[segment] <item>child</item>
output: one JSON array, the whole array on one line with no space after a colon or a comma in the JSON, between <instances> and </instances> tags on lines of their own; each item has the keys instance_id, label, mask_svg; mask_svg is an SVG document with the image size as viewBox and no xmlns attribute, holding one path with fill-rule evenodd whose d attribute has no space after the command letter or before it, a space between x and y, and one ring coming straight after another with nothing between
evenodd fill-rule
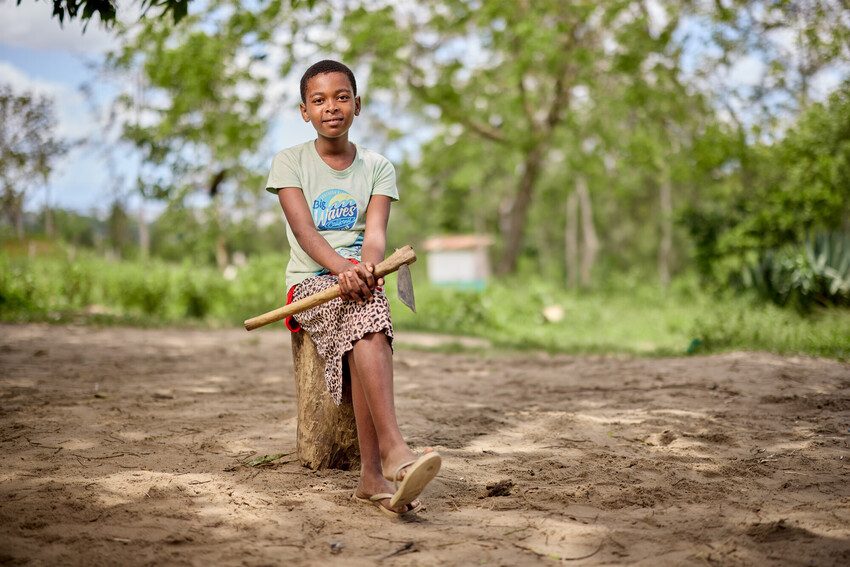
<instances>
[{"instance_id":1,"label":"child","mask_svg":"<svg viewBox=\"0 0 850 567\"><path fill-rule=\"evenodd\" d=\"M286 231L292 254L285 274L289 301L296 301L339 283L343 296L299 314L286 324L292 331L307 330L325 361L325 381L336 404L341 402L344 357L348 367L361 457L361 472L354 499L376 506L390 517L417 511L422 505L416 498L439 471L442 458L431 449L418 456L408 447L399 430L394 408L391 342L393 335L388 302L382 290L383 279L374 277L374 266L384 258L390 203L398 198L393 166L385 157L349 142L348 132L361 107L353 72L341 63L325 60L312 65L301 78L301 114L305 122L310 122L317 132L317 139L282 151L274 157L266 189L277 194L287 221Z\"/></svg>"}]
</instances>

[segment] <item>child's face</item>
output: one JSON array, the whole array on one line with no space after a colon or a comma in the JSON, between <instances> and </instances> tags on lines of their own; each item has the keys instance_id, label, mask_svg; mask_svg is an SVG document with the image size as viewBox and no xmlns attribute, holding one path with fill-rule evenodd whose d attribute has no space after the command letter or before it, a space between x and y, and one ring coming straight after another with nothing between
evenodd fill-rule
<instances>
[{"instance_id":1,"label":"child's face","mask_svg":"<svg viewBox=\"0 0 850 567\"><path fill-rule=\"evenodd\" d=\"M335 139L346 135L352 124L354 117L358 115L360 110L360 98L354 96L351 83L346 75L340 72L318 74L309 79L306 86L306 102L301 104L301 112L304 120L311 123L320 137Z\"/></svg>"}]
</instances>

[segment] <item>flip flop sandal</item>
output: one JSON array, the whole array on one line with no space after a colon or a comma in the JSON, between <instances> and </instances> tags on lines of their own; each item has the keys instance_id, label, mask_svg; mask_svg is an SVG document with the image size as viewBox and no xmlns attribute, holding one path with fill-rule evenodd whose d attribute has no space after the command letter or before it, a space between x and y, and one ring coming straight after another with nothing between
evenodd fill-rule
<instances>
[{"instance_id":1,"label":"flip flop sandal","mask_svg":"<svg viewBox=\"0 0 850 567\"><path fill-rule=\"evenodd\" d=\"M441 465L441 456L435 452L430 452L420 456L418 459L401 464L395 471L392 479L396 484L396 491L390 501L390 507L394 508L401 505L409 504L419 496L425 487L439 472ZM399 473L409 466L402 480L398 481Z\"/></svg>"},{"instance_id":2,"label":"flip flop sandal","mask_svg":"<svg viewBox=\"0 0 850 567\"><path fill-rule=\"evenodd\" d=\"M396 483L400 482L400 479L398 479L398 475L402 469L415 463L420 457L430 453L437 453L433 448L429 448L429 450L423 453L415 458L408 461L397 467L395 471L395 477L391 474L384 472L383 477L387 480Z\"/></svg>"},{"instance_id":3,"label":"flip flop sandal","mask_svg":"<svg viewBox=\"0 0 850 567\"><path fill-rule=\"evenodd\" d=\"M417 512L423 508L422 502L416 501L406 504L407 508L405 512L399 513L392 510L382 505L381 500L393 498L393 494L387 493L379 493L368 497L360 497L355 494L351 495L355 501L378 508L381 513L393 518L400 518Z\"/></svg>"}]
</instances>

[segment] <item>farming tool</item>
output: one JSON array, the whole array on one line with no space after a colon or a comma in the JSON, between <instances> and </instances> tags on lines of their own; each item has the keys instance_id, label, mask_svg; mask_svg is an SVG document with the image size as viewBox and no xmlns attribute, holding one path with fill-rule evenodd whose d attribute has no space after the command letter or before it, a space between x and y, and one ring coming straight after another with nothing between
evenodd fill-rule
<instances>
[{"instance_id":1,"label":"farming tool","mask_svg":"<svg viewBox=\"0 0 850 567\"><path fill-rule=\"evenodd\" d=\"M412 280L409 265L416 261L416 255L411 245L406 245L375 266L374 274L377 279L398 271L397 286L399 299L415 313L415 301ZM340 296L340 286L337 284L325 290L264 314L249 319L244 322L245 329L250 331L304 311L322 304Z\"/></svg>"}]
</instances>

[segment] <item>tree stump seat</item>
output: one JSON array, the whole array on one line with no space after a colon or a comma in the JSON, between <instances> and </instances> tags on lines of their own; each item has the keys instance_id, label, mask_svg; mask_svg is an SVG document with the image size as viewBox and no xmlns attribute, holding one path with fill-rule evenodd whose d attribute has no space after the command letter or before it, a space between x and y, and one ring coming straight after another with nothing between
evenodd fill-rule
<instances>
[{"instance_id":1,"label":"tree stump seat","mask_svg":"<svg viewBox=\"0 0 850 567\"><path fill-rule=\"evenodd\" d=\"M319 356L314 343L308 333L303 330L291 335L298 412L296 449L297 457L303 465L313 470L328 469L352 470L359 467L360 459L356 425L351 396L351 378L343 380L342 403L337 407L327 389L324 378L324 360Z\"/></svg>"}]
</instances>

